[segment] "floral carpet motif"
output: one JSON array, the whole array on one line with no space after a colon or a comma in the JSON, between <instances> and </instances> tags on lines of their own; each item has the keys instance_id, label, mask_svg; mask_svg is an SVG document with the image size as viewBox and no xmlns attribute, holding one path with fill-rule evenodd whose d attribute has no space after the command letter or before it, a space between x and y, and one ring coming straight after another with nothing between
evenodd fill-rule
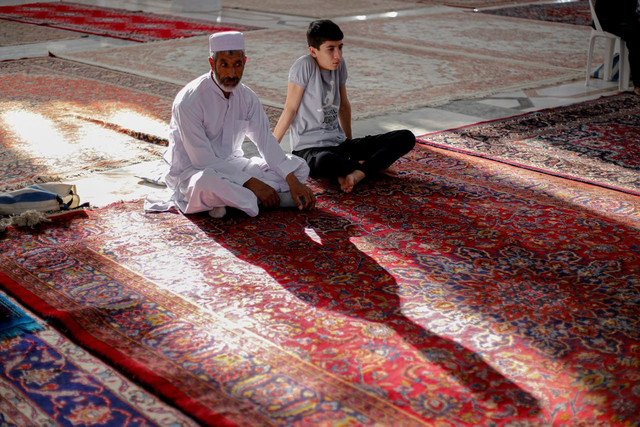
<instances>
[{"instance_id":1,"label":"floral carpet motif","mask_svg":"<svg viewBox=\"0 0 640 427\"><path fill-rule=\"evenodd\" d=\"M3 95L0 101L0 168L3 172L0 182L0 188L23 187L35 181L48 181L54 179L64 179L98 170L103 170L128 165L158 158L164 147L149 142L161 142L166 137L172 101L180 87L171 84L55 58L36 58L23 60L0 62L0 91Z\"/></svg>"},{"instance_id":2,"label":"floral carpet motif","mask_svg":"<svg viewBox=\"0 0 640 427\"><path fill-rule=\"evenodd\" d=\"M438 105L456 99L470 98L505 91L547 85L583 76L586 56L577 57L575 51L564 50L564 46L574 46L572 42L552 43L562 31L546 31L545 58L537 51L538 43L530 45L535 61L524 62L524 57L514 61L497 48L479 55L463 46L435 45L408 39L399 45L382 24L377 35L350 34L351 23L345 25L345 58L349 72L347 87L354 117L360 118L407 110L418 107ZM66 58L86 63L136 74L177 84L183 84L208 71L206 36L191 38L65 54ZM248 60L242 81L255 91L263 103L282 108L286 97L288 73L291 66L299 57L308 53L304 29L296 30L270 30L250 32L245 35ZM568 57L561 68L551 52L566 52ZM395 67L380 67L379 56L384 56ZM399 27L392 27L404 38L404 29L402 22ZM430 27L432 20L418 20L423 26ZM509 37L508 31L494 35L503 38ZM510 19L487 16L488 21ZM542 32L537 32L536 38L543 38ZM521 45L517 55L523 56ZM144 62L146 67L140 68L139 62Z\"/></svg>"},{"instance_id":3,"label":"floral carpet motif","mask_svg":"<svg viewBox=\"0 0 640 427\"><path fill-rule=\"evenodd\" d=\"M633 423L640 408L640 353L640 205L639 198L421 145L397 165L401 176L363 182L353 194L340 194L332 182L313 182L319 205L312 213L287 210L264 212L254 219L235 212L222 221L203 215L184 216L178 213L144 214L141 202L114 205L106 209L68 215L34 229L10 229L0 244L2 283L15 297L66 329L81 343L206 425L409 425L561 424L570 421L608 425Z\"/></svg>"},{"instance_id":4,"label":"floral carpet motif","mask_svg":"<svg viewBox=\"0 0 640 427\"><path fill-rule=\"evenodd\" d=\"M209 34L214 32L236 30L250 30L244 26L236 26L232 27L215 24L210 21L164 15L121 9L107 8L68 2L43 2L4 6L0 6L0 19L4 19L99 35L144 42Z\"/></svg>"},{"instance_id":5,"label":"floral carpet motif","mask_svg":"<svg viewBox=\"0 0 640 427\"><path fill-rule=\"evenodd\" d=\"M451 130L423 135L418 138L419 142L439 147L446 148L580 181L640 195L640 146L637 142L640 136L640 99L632 94L622 94L559 108L543 110L510 118L486 122Z\"/></svg>"},{"instance_id":6,"label":"floral carpet motif","mask_svg":"<svg viewBox=\"0 0 640 427\"><path fill-rule=\"evenodd\" d=\"M178 411L161 402L154 396L132 383L54 330L49 329L33 334L28 334L8 340L0 340L0 387L2 394L0 401L0 424L23 426L74 425L163 426L196 426L193 421Z\"/></svg>"},{"instance_id":7,"label":"floral carpet motif","mask_svg":"<svg viewBox=\"0 0 640 427\"><path fill-rule=\"evenodd\" d=\"M557 3L533 4L495 9L480 10L484 13L520 18L540 20L566 23L575 25L590 26L592 21L588 0L576 0L576 1Z\"/></svg>"}]
</instances>

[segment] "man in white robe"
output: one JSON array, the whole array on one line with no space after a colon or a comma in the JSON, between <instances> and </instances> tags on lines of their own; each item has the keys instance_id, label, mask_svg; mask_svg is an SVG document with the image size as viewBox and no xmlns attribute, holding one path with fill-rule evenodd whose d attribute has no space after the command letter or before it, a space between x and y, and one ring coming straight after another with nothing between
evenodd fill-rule
<instances>
[{"instance_id":1,"label":"man in white robe","mask_svg":"<svg viewBox=\"0 0 640 427\"><path fill-rule=\"evenodd\" d=\"M315 204L315 195L304 183L308 179L309 169L304 160L284 152L270 130L268 119L256 94L249 88L240 82L246 60L243 34L238 32L214 33L209 39L211 71L188 83L178 94L173 104L169 138L169 147L164 157L170 167L165 179L167 186L173 191L172 202L185 214L207 211L214 217L223 217L227 207L237 208L252 216L259 214L259 205L265 208L284 207L313 208ZM261 157L246 158L241 148L246 135L257 147Z\"/></svg>"}]
</instances>

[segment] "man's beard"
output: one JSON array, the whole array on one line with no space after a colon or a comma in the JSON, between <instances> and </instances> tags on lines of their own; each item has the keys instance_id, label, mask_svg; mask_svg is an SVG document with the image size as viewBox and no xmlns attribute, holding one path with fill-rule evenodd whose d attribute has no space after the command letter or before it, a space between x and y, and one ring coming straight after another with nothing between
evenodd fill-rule
<instances>
[{"instance_id":1,"label":"man's beard","mask_svg":"<svg viewBox=\"0 0 640 427\"><path fill-rule=\"evenodd\" d=\"M240 82L240 79L232 78L227 78L221 79L218 73L214 70L213 74L214 80L219 87L225 92L231 92L237 88Z\"/></svg>"}]
</instances>

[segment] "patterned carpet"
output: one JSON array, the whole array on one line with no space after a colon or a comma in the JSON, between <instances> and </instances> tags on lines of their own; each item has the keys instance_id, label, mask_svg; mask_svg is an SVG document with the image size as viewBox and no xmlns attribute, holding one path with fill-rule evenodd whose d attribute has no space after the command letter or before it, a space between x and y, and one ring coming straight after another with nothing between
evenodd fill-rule
<instances>
[{"instance_id":1,"label":"patterned carpet","mask_svg":"<svg viewBox=\"0 0 640 427\"><path fill-rule=\"evenodd\" d=\"M98 425L180 426L184 427L196 425L191 419L160 401L156 397L137 386L51 328L7 340L0 340L0 388L2 395L0 402L0 424L4 426Z\"/></svg>"},{"instance_id":2,"label":"patterned carpet","mask_svg":"<svg viewBox=\"0 0 640 427\"><path fill-rule=\"evenodd\" d=\"M582 29L572 27L551 31L546 23L533 23L520 27L533 29L527 36L530 41L517 44L507 42L514 27L514 19L481 15L472 15L482 21L507 22L493 32L462 33L453 28L460 19L469 16L462 12L437 17L409 19L399 18L396 25L401 27L400 35L405 35L407 25L416 30L398 42L387 33L392 30L386 25L381 25L376 35L373 28L363 28L351 23L345 24L345 59L349 68L348 91L355 119L386 114L418 107L438 105L454 99L470 98L505 91L546 85L583 77L586 55L576 53L577 45L583 52L585 39L574 41L584 35ZM178 84L183 84L207 71L207 37L193 37L187 39L175 40L68 54L67 58L87 63L133 73ZM243 81L256 92L263 102L281 108L285 101L289 68L297 58L307 53L304 30L263 30L246 33L246 41L248 61ZM444 45L417 41L417 36L429 41L428 30L419 30L420 25L428 28L445 19L450 32L459 34ZM504 49L487 50L466 45L473 40L488 37L503 40ZM381 67L378 60L382 56L395 67ZM526 52L530 52L530 60L526 62ZM145 62L145 67L139 68L140 61Z\"/></svg>"},{"instance_id":3,"label":"patterned carpet","mask_svg":"<svg viewBox=\"0 0 640 427\"><path fill-rule=\"evenodd\" d=\"M556 425L570 420L607 425L633 423L640 407L636 358L640 340L640 204L637 198L421 145L399 164L400 177L361 183L356 192L345 196L328 182L313 182L320 199L314 212L272 211L253 219L237 213L220 222L202 214L188 217L175 213L143 214L141 201L68 216L33 230L11 229L0 243L0 268L15 297L70 332L73 337L206 425L335 425L511 424Z\"/></svg>"},{"instance_id":4,"label":"patterned carpet","mask_svg":"<svg viewBox=\"0 0 640 427\"><path fill-rule=\"evenodd\" d=\"M468 55L494 58L509 61L509 66L515 74L524 63L529 64L529 77L534 80L538 71L533 65L555 67L562 69L569 68L579 70L584 74L587 60L586 49L591 29L574 26L565 26L543 21L523 20L506 17L475 13L468 11L455 11L416 15L402 16L392 19L374 19L363 21L353 21L339 25L346 35L345 54L347 60L352 53L349 38L360 38L397 43L408 46L417 46ZM477 74L483 74L482 70L478 68Z\"/></svg>"},{"instance_id":5,"label":"patterned carpet","mask_svg":"<svg viewBox=\"0 0 640 427\"><path fill-rule=\"evenodd\" d=\"M142 42L194 36L229 30L247 30L251 28L243 26L224 26L215 24L210 21L141 12L110 8L67 2L43 2L4 6L0 6L0 19L5 19L69 30Z\"/></svg>"},{"instance_id":6,"label":"patterned carpet","mask_svg":"<svg viewBox=\"0 0 640 427\"><path fill-rule=\"evenodd\" d=\"M578 104L531 113L516 117L481 123L452 130L419 136L419 142L450 149L605 187L640 195L640 147L637 143L640 132L640 98L631 94L622 94Z\"/></svg>"},{"instance_id":7,"label":"patterned carpet","mask_svg":"<svg viewBox=\"0 0 640 427\"><path fill-rule=\"evenodd\" d=\"M347 1L339 0L324 0L321 2L314 0L222 0L221 5L225 8L235 8L289 15L302 16L316 18L330 18L343 16L362 15L408 9L418 6L425 6L420 4L415 4L412 2L405 2L401 0L351 0ZM427 4L433 4L432 1Z\"/></svg>"},{"instance_id":8,"label":"patterned carpet","mask_svg":"<svg viewBox=\"0 0 640 427\"><path fill-rule=\"evenodd\" d=\"M466 8L477 8L507 5L521 3L531 3L536 0L351 0L347 2L339 0L325 0L321 2L313 0L272 0L268 1L258 0L221 0L222 7L235 8L307 17L324 18L364 15L442 5Z\"/></svg>"},{"instance_id":9,"label":"patterned carpet","mask_svg":"<svg viewBox=\"0 0 640 427\"><path fill-rule=\"evenodd\" d=\"M480 12L491 14L521 18L566 23L575 25L590 26L592 21L588 0L577 0L570 2L525 5L514 7L508 7L497 9L491 9L483 10Z\"/></svg>"},{"instance_id":10,"label":"patterned carpet","mask_svg":"<svg viewBox=\"0 0 640 427\"><path fill-rule=\"evenodd\" d=\"M174 85L54 58L36 58L21 60L0 62L0 91L4 95L0 101L0 168L4 171L0 183L0 188L23 187L34 181L49 181L53 179L63 179L95 171L119 167L157 158L165 148L148 142L165 138L173 99L180 87ZM153 136L145 141L141 135Z\"/></svg>"}]
</instances>

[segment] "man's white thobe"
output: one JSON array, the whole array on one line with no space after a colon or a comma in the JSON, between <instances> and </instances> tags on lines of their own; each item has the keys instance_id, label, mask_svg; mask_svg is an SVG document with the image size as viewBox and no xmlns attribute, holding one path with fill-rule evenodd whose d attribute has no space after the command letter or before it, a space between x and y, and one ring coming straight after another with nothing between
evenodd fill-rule
<instances>
[{"instance_id":1,"label":"man's white thobe","mask_svg":"<svg viewBox=\"0 0 640 427\"><path fill-rule=\"evenodd\" d=\"M251 216L258 215L258 200L254 193L242 185L254 176L272 187L279 193L290 191L285 178L292 171L303 184L307 180L309 169L304 160L284 152L270 130L268 119L256 94L242 83L226 98L213 79L211 73L207 73L189 83L177 95L172 108L168 149L164 156L171 168L165 178L168 187L173 190L172 202L185 214L200 212L223 206L238 208ZM246 135L257 147L261 157L246 158L241 147Z\"/></svg>"}]
</instances>

